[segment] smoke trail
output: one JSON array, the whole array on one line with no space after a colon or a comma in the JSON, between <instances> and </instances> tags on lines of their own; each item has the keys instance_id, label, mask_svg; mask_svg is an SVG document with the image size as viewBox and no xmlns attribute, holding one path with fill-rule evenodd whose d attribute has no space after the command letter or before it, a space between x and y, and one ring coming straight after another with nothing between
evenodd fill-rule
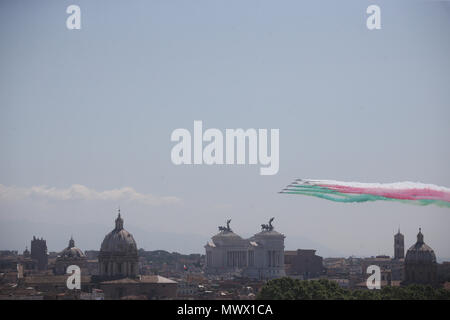
<instances>
[{"instance_id":1,"label":"smoke trail","mask_svg":"<svg viewBox=\"0 0 450 320\"><path fill-rule=\"evenodd\" d=\"M392 201L422 205L427 205L432 204L443 207L450 207L450 189L436 185L410 182L384 183L374 183L346 182L330 180L297 179L279 193L294 194L312 196L336 202L353 203L382 200L387 201Z\"/></svg>"}]
</instances>

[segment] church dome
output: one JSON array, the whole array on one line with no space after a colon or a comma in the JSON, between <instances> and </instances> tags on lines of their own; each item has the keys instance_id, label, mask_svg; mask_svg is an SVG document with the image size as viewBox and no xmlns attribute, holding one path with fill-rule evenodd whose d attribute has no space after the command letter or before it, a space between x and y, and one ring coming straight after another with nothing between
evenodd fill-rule
<instances>
[{"instance_id":1,"label":"church dome","mask_svg":"<svg viewBox=\"0 0 450 320\"><path fill-rule=\"evenodd\" d=\"M62 251L58 256L58 258L63 259L76 259L85 258L85 255L82 250L76 247L75 244L75 242L72 237L69 242L69 246Z\"/></svg>"},{"instance_id":2,"label":"church dome","mask_svg":"<svg viewBox=\"0 0 450 320\"><path fill-rule=\"evenodd\" d=\"M137 246L132 234L131 234L123 228L123 220L120 215L120 210L118 216L115 222L115 229L106 235L101 245L100 252L117 253L122 253L126 254L133 253L137 253Z\"/></svg>"},{"instance_id":3,"label":"church dome","mask_svg":"<svg viewBox=\"0 0 450 320\"><path fill-rule=\"evenodd\" d=\"M408 250L405 259L405 264L417 264L432 263L436 263L436 257L434 252L432 248L425 244L423 239L423 235L421 232L420 228L417 237L417 242L412 246Z\"/></svg>"},{"instance_id":4,"label":"church dome","mask_svg":"<svg viewBox=\"0 0 450 320\"><path fill-rule=\"evenodd\" d=\"M98 257L99 265L99 276L103 279L117 279L129 277L134 278L139 274L139 262L137 246L133 236L123 228L123 220L120 214L120 208L119 210L118 216L115 221L115 229L108 233L105 237L101 245L100 252Z\"/></svg>"}]
</instances>

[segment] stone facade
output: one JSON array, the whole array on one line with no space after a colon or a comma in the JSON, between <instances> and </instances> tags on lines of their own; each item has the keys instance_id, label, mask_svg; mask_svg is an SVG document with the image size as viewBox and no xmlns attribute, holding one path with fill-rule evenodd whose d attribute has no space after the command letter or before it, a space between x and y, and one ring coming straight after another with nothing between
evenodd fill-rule
<instances>
[{"instance_id":1,"label":"stone facade","mask_svg":"<svg viewBox=\"0 0 450 320\"><path fill-rule=\"evenodd\" d=\"M206 256L206 273L210 275L224 275L226 274L247 277L253 279L267 279L285 276L284 265L284 235L276 231L272 227L269 229L264 229L247 240L234 233L228 226L219 228L220 232L214 236L205 246Z\"/></svg>"},{"instance_id":2,"label":"stone facade","mask_svg":"<svg viewBox=\"0 0 450 320\"><path fill-rule=\"evenodd\" d=\"M303 279L307 279L314 278L318 277L324 273L323 258L315 254L316 250L309 250L299 249L295 251L285 251L285 255L286 273L291 276L299 276Z\"/></svg>"}]
</instances>

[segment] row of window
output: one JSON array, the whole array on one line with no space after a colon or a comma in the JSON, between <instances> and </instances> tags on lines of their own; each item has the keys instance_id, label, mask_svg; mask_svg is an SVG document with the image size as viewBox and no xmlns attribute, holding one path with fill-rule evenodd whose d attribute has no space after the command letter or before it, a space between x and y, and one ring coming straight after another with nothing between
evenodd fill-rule
<instances>
[{"instance_id":1,"label":"row of window","mask_svg":"<svg viewBox=\"0 0 450 320\"><path fill-rule=\"evenodd\" d=\"M116 263L117 267L116 273L119 274L128 274L129 272L127 272L126 267L126 263ZM109 263L105 263L103 266L104 270L104 274L108 274L109 271L111 271L111 273L115 273L114 272L113 266L112 268L108 268ZM131 263L130 265L130 273L133 273L134 267L134 263ZM114 263L113 264L114 266Z\"/></svg>"},{"instance_id":2,"label":"row of window","mask_svg":"<svg viewBox=\"0 0 450 320\"><path fill-rule=\"evenodd\" d=\"M227 251L226 255L226 259L225 263L227 267L251 267L255 266L254 250L248 251ZM282 266L283 262L282 258L283 252L279 250L268 250L266 258L268 268L269 267L277 267ZM213 262L212 251L206 251L206 264L208 267L213 266Z\"/></svg>"}]
</instances>

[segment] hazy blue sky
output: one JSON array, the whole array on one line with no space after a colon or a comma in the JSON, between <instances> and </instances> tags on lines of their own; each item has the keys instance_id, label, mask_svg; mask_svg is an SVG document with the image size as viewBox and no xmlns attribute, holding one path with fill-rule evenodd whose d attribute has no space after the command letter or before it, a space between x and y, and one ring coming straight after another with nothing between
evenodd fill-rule
<instances>
[{"instance_id":1,"label":"hazy blue sky","mask_svg":"<svg viewBox=\"0 0 450 320\"><path fill-rule=\"evenodd\" d=\"M140 248L203 253L203 245L229 217L234 231L246 237L259 231L259 226L273 216L276 229L285 234L287 249L316 248L323 255L360 255L393 254L393 235L399 225L405 236L406 248L414 243L418 228L422 227L426 242L442 257L450 257L450 209L430 206L425 207L383 202L355 204L340 204L314 198L277 194L280 189L297 177L369 182L417 181L450 187L450 3L443 1L225 1L209 0L180 1L33 1L1 0L0 8L0 183L7 192L0 193L0 249L24 249L34 234L47 239L49 250L63 250L72 234L81 249L98 249L105 234L113 228L117 206L121 206L126 229L133 233ZM203 120L204 128L280 128L280 170L276 176L259 176L259 166L174 166L170 158L170 133L177 128L193 129L193 120ZM369 31L366 27L366 7L371 4L381 5L382 30ZM71 3L81 6L82 30L66 29L66 9ZM68 187L79 184L85 197L72 197ZM47 186L47 194L32 192L33 186ZM134 189L105 193L100 192L126 187Z\"/></svg>"}]
</instances>

